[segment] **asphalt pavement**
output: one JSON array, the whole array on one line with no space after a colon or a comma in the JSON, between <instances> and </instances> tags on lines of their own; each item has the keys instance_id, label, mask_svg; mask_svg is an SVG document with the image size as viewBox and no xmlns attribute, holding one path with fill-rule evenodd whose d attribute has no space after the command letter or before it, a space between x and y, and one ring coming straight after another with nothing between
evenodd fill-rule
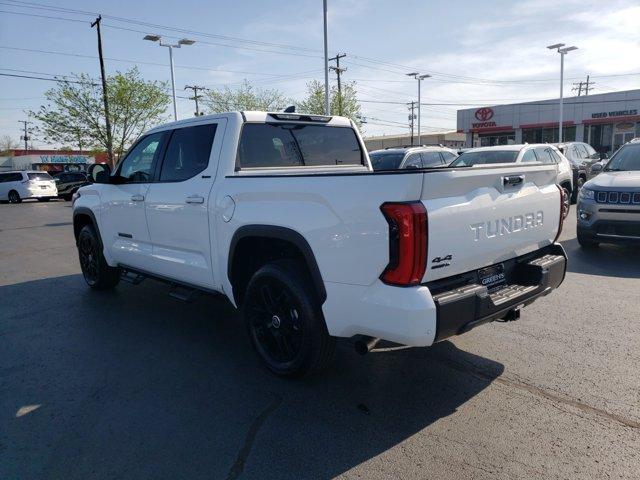
<instances>
[{"instance_id":1,"label":"asphalt pavement","mask_svg":"<svg viewBox=\"0 0 640 480\"><path fill-rule=\"evenodd\" d=\"M262 368L233 309L223 301L204 295L187 304L168 296L168 286L148 280L137 286L122 283L112 292L95 292L86 287L80 273L72 231L70 202L0 204L0 479L115 479L119 478L190 479L326 479L336 477L370 479L640 479L640 256L637 248L605 246L589 252L580 249L575 238L575 214L573 207L561 239L570 259L566 280L559 290L527 307L518 322L489 324L429 348L383 347L361 358L343 341L330 368L324 375L305 381L283 381Z\"/></svg>"}]
</instances>

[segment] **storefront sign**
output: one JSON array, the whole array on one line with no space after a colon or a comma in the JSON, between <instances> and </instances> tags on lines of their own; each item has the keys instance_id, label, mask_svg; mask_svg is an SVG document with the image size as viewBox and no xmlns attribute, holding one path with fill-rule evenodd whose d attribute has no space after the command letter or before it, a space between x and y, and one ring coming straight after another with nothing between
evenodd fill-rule
<instances>
[{"instance_id":1,"label":"storefront sign","mask_svg":"<svg viewBox=\"0 0 640 480\"><path fill-rule=\"evenodd\" d=\"M40 155L41 163L87 163L87 158L89 157L77 155Z\"/></svg>"},{"instance_id":2,"label":"storefront sign","mask_svg":"<svg viewBox=\"0 0 640 480\"><path fill-rule=\"evenodd\" d=\"M593 119L613 117L628 116L637 115L638 111L636 108L631 110L626 110L616 111L604 112L592 113L591 118Z\"/></svg>"},{"instance_id":3,"label":"storefront sign","mask_svg":"<svg viewBox=\"0 0 640 480\"><path fill-rule=\"evenodd\" d=\"M475 114L475 118L480 121L482 122L486 122L491 119L494 115L494 113L493 109L487 107L483 107L476 110Z\"/></svg>"},{"instance_id":4,"label":"storefront sign","mask_svg":"<svg viewBox=\"0 0 640 480\"><path fill-rule=\"evenodd\" d=\"M472 127L475 128L481 128L496 127L496 122L494 121L489 121L487 122L482 122L472 123Z\"/></svg>"}]
</instances>

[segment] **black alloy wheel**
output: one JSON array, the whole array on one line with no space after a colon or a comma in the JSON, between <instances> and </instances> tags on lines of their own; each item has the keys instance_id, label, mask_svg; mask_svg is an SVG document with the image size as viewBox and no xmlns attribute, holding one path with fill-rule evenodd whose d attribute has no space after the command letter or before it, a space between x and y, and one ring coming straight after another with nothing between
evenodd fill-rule
<instances>
[{"instance_id":1,"label":"black alloy wheel","mask_svg":"<svg viewBox=\"0 0 640 480\"><path fill-rule=\"evenodd\" d=\"M312 283L308 276L294 261L282 260L262 266L252 277L247 287L243 303L243 316L251 342L264 364L275 374L286 377L298 377L317 372L324 368L331 358L335 345L335 338L331 337L328 333L320 305L316 298Z\"/></svg>"},{"instance_id":2,"label":"black alloy wheel","mask_svg":"<svg viewBox=\"0 0 640 480\"><path fill-rule=\"evenodd\" d=\"M94 229L91 225L85 225L79 233L77 242L80 265L85 281L90 287L98 290L110 288L114 287L119 281L120 277L120 270L115 267L111 267L107 264L103 255L100 241Z\"/></svg>"},{"instance_id":3,"label":"black alloy wheel","mask_svg":"<svg viewBox=\"0 0 640 480\"><path fill-rule=\"evenodd\" d=\"M565 218L567 217L569 213L571 204L571 194L569 190L567 188L563 187L563 194L562 205L563 209L562 214L564 219Z\"/></svg>"}]
</instances>

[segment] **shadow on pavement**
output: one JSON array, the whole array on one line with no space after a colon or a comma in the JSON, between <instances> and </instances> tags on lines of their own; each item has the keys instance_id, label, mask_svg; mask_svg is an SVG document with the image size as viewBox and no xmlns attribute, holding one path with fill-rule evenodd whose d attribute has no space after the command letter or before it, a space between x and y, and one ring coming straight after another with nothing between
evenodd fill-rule
<instances>
[{"instance_id":1,"label":"shadow on pavement","mask_svg":"<svg viewBox=\"0 0 640 480\"><path fill-rule=\"evenodd\" d=\"M253 353L238 317L229 305L206 296L186 305L164 295L168 287L148 280L136 287L125 284L110 292L91 292L78 274L0 287L0 453L0 478L279 478L332 478L392 448L455 410L488 387L504 371L502 364L460 350L447 341L428 349L402 349L374 352L364 357L357 356L345 342L339 346L334 363L325 374L307 381L284 381L264 371Z\"/></svg>"},{"instance_id":2,"label":"shadow on pavement","mask_svg":"<svg viewBox=\"0 0 640 480\"><path fill-rule=\"evenodd\" d=\"M568 256L567 270L571 272L591 275L636 278L640 278L640 257L638 254L638 247L606 244L601 244L598 248L588 249L581 248L575 237L561 242Z\"/></svg>"}]
</instances>

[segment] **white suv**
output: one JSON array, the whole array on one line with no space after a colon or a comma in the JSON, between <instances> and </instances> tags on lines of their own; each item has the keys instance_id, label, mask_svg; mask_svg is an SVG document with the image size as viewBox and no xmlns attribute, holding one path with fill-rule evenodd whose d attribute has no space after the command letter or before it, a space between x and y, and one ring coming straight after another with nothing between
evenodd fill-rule
<instances>
[{"instance_id":1,"label":"white suv","mask_svg":"<svg viewBox=\"0 0 640 480\"><path fill-rule=\"evenodd\" d=\"M57 188L53 179L47 172L39 171L18 171L16 172L4 172L0 173L0 201L8 201L11 203L19 203L24 199L31 198L35 198L39 201L47 201L58 196Z\"/></svg>"}]
</instances>

